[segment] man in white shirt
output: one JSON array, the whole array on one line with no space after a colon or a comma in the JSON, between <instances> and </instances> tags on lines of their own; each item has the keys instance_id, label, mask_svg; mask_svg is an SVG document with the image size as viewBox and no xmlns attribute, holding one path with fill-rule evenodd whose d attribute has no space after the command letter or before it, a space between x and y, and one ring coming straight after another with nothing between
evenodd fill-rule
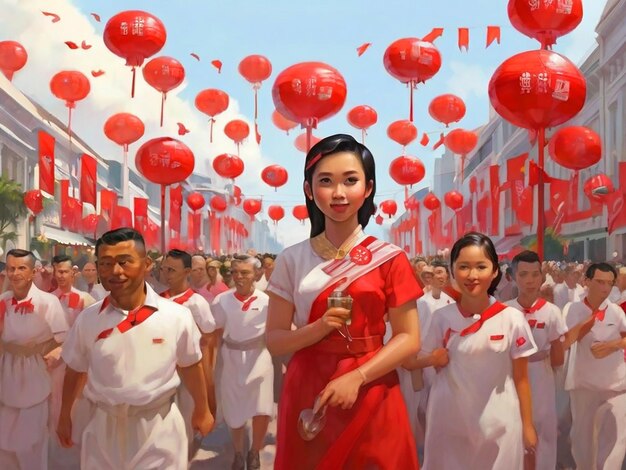
<instances>
[{"instance_id":1,"label":"man in white shirt","mask_svg":"<svg viewBox=\"0 0 626 470\"><path fill-rule=\"evenodd\" d=\"M78 286L78 288L86 292L97 301L102 299L108 294L102 285L103 284L98 283L96 265L92 262L85 263L81 272L81 282Z\"/></svg>"},{"instance_id":2,"label":"man in white shirt","mask_svg":"<svg viewBox=\"0 0 626 470\"><path fill-rule=\"evenodd\" d=\"M623 266L618 269L618 274L615 286L613 288L609 296L609 300L614 303L620 305L626 302L626 267Z\"/></svg>"},{"instance_id":3,"label":"man in white shirt","mask_svg":"<svg viewBox=\"0 0 626 470\"><path fill-rule=\"evenodd\" d=\"M564 278L564 282L555 285L553 290L554 304L562 310L568 302L578 302L585 296L585 288L579 284L580 276L580 272L575 264L568 264L563 271Z\"/></svg>"},{"instance_id":4,"label":"man in white shirt","mask_svg":"<svg viewBox=\"0 0 626 470\"><path fill-rule=\"evenodd\" d=\"M62 356L67 365L63 393L63 400L57 433L63 446L71 447L75 441L81 440L81 468L90 469L161 468L186 470L188 464L185 425L174 399L177 387L183 382L193 398L195 407L192 416L192 427L204 436L213 428L214 420L209 411L205 382L201 363L200 334L189 309L159 296L145 281L146 274L151 268L152 260L147 256L143 236L129 227L106 232L96 243L98 274L110 296L83 311L68 334ZM72 433L72 406L85 379L84 397L92 404L88 421L81 436Z\"/></svg>"},{"instance_id":5,"label":"man in white shirt","mask_svg":"<svg viewBox=\"0 0 626 470\"><path fill-rule=\"evenodd\" d=\"M72 261L70 257L66 255L58 255L53 258L52 262L54 277L56 281L57 287L52 293L60 300L65 312L68 317L68 321L71 327L76 318L81 311L95 302L94 298L89 294L74 287L75 273L72 267Z\"/></svg>"},{"instance_id":6,"label":"man in white shirt","mask_svg":"<svg viewBox=\"0 0 626 470\"><path fill-rule=\"evenodd\" d=\"M616 469L621 467L626 451L626 363L623 358L626 345L626 316L620 308L607 299L617 276L615 268L607 263L596 263L589 266L585 275L585 282L588 288L587 296L580 301L567 304L564 313L566 324L569 329L566 342L571 348L565 387L570 391L572 418L571 440L573 455L578 469Z\"/></svg>"},{"instance_id":7,"label":"man in white shirt","mask_svg":"<svg viewBox=\"0 0 626 470\"><path fill-rule=\"evenodd\" d=\"M265 274L265 269L260 258L258 257L254 257L260 260L258 264L259 268L255 268L255 288L262 291L265 291L268 285L268 281Z\"/></svg>"}]
</instances>

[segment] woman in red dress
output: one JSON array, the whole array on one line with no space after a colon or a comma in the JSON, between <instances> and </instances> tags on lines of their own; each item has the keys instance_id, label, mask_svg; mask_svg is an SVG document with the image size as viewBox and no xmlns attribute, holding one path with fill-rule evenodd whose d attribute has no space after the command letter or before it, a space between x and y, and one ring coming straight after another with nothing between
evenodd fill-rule
<instances>
[{"instance_id":1,"label":"woman in red dress","mask_svg":"<svg viewBox=\"0 0 626 470\"><path fill-rule=\"evenodd\" d=\"M267 291L270 296L266 334L268 348L273 355L294 354L288 365L279 406L275 469L418 469L417 455L395 368L419 350L419 328L415 301L422 294L405 253L397 247L364 234L361 227L365 227L374 211L375 169L373 157L369 150L350 136L338 134L324 139L311 148L306 157L304 190L311 223L311 238L286 249L278 258ZM325 423L320 432L309 440L304 440L298 430L301 410L313 408L324 411ZM352 309L327 307L329 294L340 291L352 298ZM391 340L383 346L384 314L388 314L393 333Z\"/></svg>"}]
</instances>

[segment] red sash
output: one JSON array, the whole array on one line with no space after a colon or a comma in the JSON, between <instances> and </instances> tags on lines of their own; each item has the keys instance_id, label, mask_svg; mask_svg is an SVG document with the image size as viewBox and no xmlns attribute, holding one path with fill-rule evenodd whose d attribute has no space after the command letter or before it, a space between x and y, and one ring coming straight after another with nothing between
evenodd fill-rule
<instances>
[{"instance_id":1,"label":"red sash","mask_svg":"<svg viewBox=\"0 0 626 470\"><path fill-rule=\"evenodd\" d=\"M477 321L461 331L460 336L464 336L475 333L480 330L480 329L486 321L498 314L508 306L504 304L497 301L490 306L484 311L481 313L480 317Z\"/></svg>"},{"instance_id":2,"label":"red sash","mask_svg":"<svg viewBox=\"0 0 626 470\"><path fill-rule=\"evenodd\" d=\"M592 316L594 316L596 321L603 321L605 317L605 313L608 307L608 306L603 309L599 309L595 310L593 308L588 301L586 297L583 301L586 306L592 311Z\"/></svg>"},{"instance_id":3,"label":"red sash","mask_svg":"<svg viewBox=\"0 0 626 470\"><path fill-rule=\"evenodd\" d=\"M193 295L195 293L192 288L188 288L183 294L178 297L174 299L171 299L172 295L169 289L160 294L163 298L169 299L175 302L180 305L184 305Z\"/></svg>"},{"instance_id":4,"label":"red sash","mask_svg":"<svg viewBox=\"0 0 626 470\"><path fill-rule=\"evenodd\" d=\"M152 314L158 310L156 307L148 306L144 305L129 312L126 318L113 328L106 329L99 333L95 341L109 337L116 327L122 334L148 319ZM100 311L101 312L109 305L109 298L107 296Z\"/></svg>"}]
</instances>

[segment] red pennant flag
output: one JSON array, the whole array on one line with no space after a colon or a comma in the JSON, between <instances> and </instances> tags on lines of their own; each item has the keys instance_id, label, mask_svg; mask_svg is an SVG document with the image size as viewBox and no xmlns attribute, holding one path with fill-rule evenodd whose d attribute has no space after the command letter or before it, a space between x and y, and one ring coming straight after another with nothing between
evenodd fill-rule
<instances>
[{"instance_id":1,"label":"red pennant flag","mask_svg":"<svg viewBox=\"0 0 626 470\"><path fill-rule=\"evenodd\" d=\"M525 167L526 161L528 157L528 152L515 157L507 159L507 180L503 187L507 188L513 185L513 183L521 180L523 184L525 177Z\"/></svg>"},{"instance_id":2,"label":"red pennant flag","mask_svg":"<svg viewBox=\"0 0 626 470\"><path fill-rule=\"evenodd\" d=\"M433 28L430 33L429 33L421 39L423 40L421 41L429 42L433 42L438 38L442 36L444 31L444 28Z\"/></svg>"},{"instance_id":3,"label":"red pennant flag","mask_svg":"<svg viewBox=\"0 0 626 470\"><path fill-rule=\"evenodd\" d=\"M169 227L172 231L180 232L181 228L181 210L183 197L182 196L182 185L175 186L177 187L170 186L169 192L170 200L170 206Z\"/></svg>"},{"instance_id":4,"label":"red pennant flag","mask_svg":"<svg viewBox=\"0 0 626 470\"><path fill-rule=\"evenodd\" d=\"M433 150L435 150L441 146L444 142L444 134L442 133L441 132L439 140L437 141L433 147Z\"/></svg>"},{"instance_id":5,"label":"red pennant flag","mask_svg":"<svg viewBox=\"0 0 626 470\"><path fill-rule=\"evenodd\" d=\"M50 195L54 197L55 193L54 189L55 177L55 139L50 135L43 131L39 131L38 135L39 155L39 160L38 164L39 172L39 189L46 192Z\"/></svg>"},{"instance_id":6,"label":"red pennant flag","mask_svg":"<svg viewBox=\"0 0 626 470\"><path fill-rule=\"evenodd\" d=\"M529 165L529 175L528 186L538 185L539 181L540 170L537 164L532 160L530 160ZM554 180L543 170L543 181L546 185L550 183Z\"/></svg>"},{"instance_id":7,"label":"red pennant flag","mask_svg":"<svg viewBox=\"0 0 626 470\"><path fill-rule=\"evenodd\" d=\"M500 212L500 200L499 165L493 165L489 167L490 181L491 209L491 226L490 235L499 235L500 218L499 220Z\"/></svg>"},{"instance_id":8,"label":"red pennant flag","mask_svg":"<svg viewBox=\"0 0 626 470\"><path fill-rule=\"evenodd\" d=\"M425 133L424 132L420 141L420 143L422 146L426 146L428 145L430 140L428 135Z\"/></svg>"},{"instance_id":9,"label":"red pennant flag","mask_svg":"<svg viewBox=\"0 0 626 470\"><path fill-rule=\"evenodd\" d=\"M368 42L366 43L365 43L356 48L358 56L359 57L363 55L371 45L372 44Z\"/></svg>"},{"instance_id":10,"label":"red pennant flag","mask_svg":"<svg viewBox=\"0 0 626 470\"><path fill-rule=\"evenodd\" d=\"M148 213L148 199L146 198L134 197L134 228L139 231L143 234L146 230Z\"/></svg>"},{"instance_id":11,"label":"red pennant flag","mask_svg":"<svg viewBox=\"0 0 626 470\"><path fill-rule=\"evenodd\" d=\"M211 64L217 69L218 73L221 73L221 71L223 64L221 60L216 59L211 61Z\"/></svg>"},{"instance_id":12,"label":"red pennant flag","mask_svg":"<svg viewBox=\"0 0 626 470\"><path fill-rule=\"evenodd\" d=\"M458 28L458 47L462 52L464 47L466 52L467 52L469 48L469 29L467 28Z\"/></svg>"},{"instance_id":13,"label":"red pennant flag","mask_svg":"<svg viewBox=\"0 0 626 470\"><path fill-rule=\"evenodd\" d=\"M100 213L108 223L109 228L112 220L112 215L113 209L117 204L117 196L115 192L108 190L104 189L100 191Z\"/></svg>"},{"instance_id":14,"label":"red pennant flag","mask_svg":"<svg viewBox=\"0 0 626 470\"><path fill-rule=\"evenodd\" d=\"M499 26L488 26L487 28L486 47L487 49L495 40L499 45L501 41L501 31Z\"/></svg>"},{"instance_id":15,"label":"red pennant flag","mask_svg":"<svg viewBox=\"0 0 626 470\"><path fill-rule=\"evenodd\" d=\"M86 154L82 154L81 158L80 175L80 197L82 202L92 204L95 209L97 199L96 195L97 179L97 161L92 157Z\"/></svg>"}]
</instances>

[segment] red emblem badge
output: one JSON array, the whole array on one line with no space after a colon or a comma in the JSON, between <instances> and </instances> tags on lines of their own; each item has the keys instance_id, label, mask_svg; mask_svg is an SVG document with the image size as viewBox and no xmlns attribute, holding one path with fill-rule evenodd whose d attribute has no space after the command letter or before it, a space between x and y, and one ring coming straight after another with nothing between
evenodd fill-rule
<instances>
[{"instance_id":1,"label":"red emblem badge","mask_svg":"<svg viewBox=\"0 0 626 470\"><path fill-rule=\"evenodd\" d=\"M164 341L164 339L162 338L153 338L152 341L153 344L162 344Z\"/></svg>"},{"instance_id":2,"label":"red emblem badge","mask_svg":"<svg viewBox=\"0 0 626 470\"><path fill-rule=\"evenodd\" d=\"M503 340L504 339L504 335L491 335L490 338L490 340L495 341Z\"/></svg>"},{"instance_id":3,"label":"red emblem badge","mask_svg":"<svg viewBox=\"0 0 626 470\"><path fill-rule=\"evenodd\" d=\"M532 319L528 320L528 323L531 328L534 328L537 324L537 320L535 319Z\"/></svg>"},{"instance_id":4,"label":"red emblem badge","mask_svg":"<svg viewBox=\"0 0 626 470\"><path fill-rule=\"evenodd\" d=\"M355 264L360 265L365 265L369 263L372 259L372 254L370 250L363 246L357 245L349 253L351 261Z\"/></svg>"},{"instance_id":5,"label":"red emblem badge","mask_svg":"<svg viewBox=\"0 0 626 470\"><path fill-rule=\"evenodd\" d=\"M522 346L526 343L526 339L523 337L518 337L516 341L517 348Z\"/></svg>"}]
</instances>

